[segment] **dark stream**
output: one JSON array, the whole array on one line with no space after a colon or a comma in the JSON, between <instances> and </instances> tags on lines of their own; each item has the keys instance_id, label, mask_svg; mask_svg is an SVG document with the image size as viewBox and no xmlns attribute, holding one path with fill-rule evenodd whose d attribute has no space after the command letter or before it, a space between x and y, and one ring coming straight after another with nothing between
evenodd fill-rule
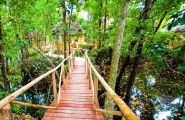
<instances>
[{"instance_id":1,"label":"dark stream","mask_svg":"<svg viewBox=\"0 0 185 120\"><path fill-rule=\"evenodd\" d=\"M54 98L52 90L52 86L50 90L49 88L48 91L43 92L43 91L39 93L39 92L37 93L33 91L31 91L35 88L33 87L32 86L31 90L28 90L15 99L16 101L20 101L22 102L34 104L38 105L42 105L49 106L51 102L52 102ZM26 114L30 114L30 115L38 120L41 120L46 110L47 109L39 108L35 108L23 106L18 105L14 104L16 105L13 105L12 110L13 113L20 114L24 113ZM14 88L14 92L15 91L19 88ZM18 87L21 88L21 86Z\"/></svg>"},{"instance_id":2,"label":"dark stream","mask_svg":"<svg viewBox=\"0 0 185 120\"><path fill-rule=\"evenodd\" d=\"M183 93L175 83L175 81L172 81L172 84L169 79L167 81L169 80L170 86L168 86L168 82L165 83L167 84L162 83L163 85L156 83L159 82L159 81L151 75L150 75L146 77L147 82L146 82L145 86L141 85L143 83L136 82L135 87L133 87L132 94L133 94L132 97L131 105L138 117L139 116L140 116L142 120L151 120L149 119L158 120L185 120L184 113L184 100ZM166 78L162 78L164 79L160 79L165 81ZM175 87L178 89L171 89ZM141 88L144 87L146 88ZM147 117L150 116L152 117Z\"/></svg>"}]
</instances>

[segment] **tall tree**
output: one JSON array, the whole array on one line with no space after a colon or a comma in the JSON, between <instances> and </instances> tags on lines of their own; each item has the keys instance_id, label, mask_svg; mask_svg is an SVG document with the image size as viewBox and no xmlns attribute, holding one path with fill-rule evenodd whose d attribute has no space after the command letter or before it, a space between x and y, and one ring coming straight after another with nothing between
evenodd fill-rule
<instances>
[{"instance_id":1,"label":"tall tree","mask_svg":"<svg viewBox=\"0 0 185 120\"><path fill-rule=\"evenodd\" d=\"M64 24L63 29L64 27L63 36L64 50L64 58L68 57L67 56L66 51L67 53L67 47L66 43L67 35L67 30L66 32L67 28L66 17L66 3L65 5L66 0L63 0L62 3L62 8L63 12L62 10L63 14L63 26Z\"/></svg>"},{"instance_id":2,"label":"tall tree","mask_svg":"<svg viewBox=\"0 0 185 120\"><path fill-rule=\"evenodd\" d=\"M141 57L141 55L143 47L144 40L145 36L141 35L140 38L139 42L137 46L136 58L135 56L134 61L134 62L132 70L130 75L128 79L126 95L124 101L125 101L128 106L129 104L129 103L131 95L132 87L134 83L135 78L137 73L138 67ZM141 15L141 19L145 20L149 18L152 6L154 2L154 0L146 0L145 2L145 6L143 10L143 13ZM140 31L147 28L145 27L142 27L138 28L138 33L142 32Z\"/></svg>"},{"instance_id":3,"label":"tall tree","mask_svg":"<svg viewBox=\"0 0 185 120\"><path fill-rule=\"evenodd\" d=\"M123 37L123 36L125 25L127 13L129 6L130 0L124 0L126 1L122 1L121 6L120 16L118 22L117 34L115 38L114 44L114 48L113 50L111 64L109 78L108 83L113 90L115 87L115 83L117 75L118 65L119 61L120 53ZM112 109L113 107L114 102L113 101L111 97L111 96L106 95L105 106L106 109ZM107 119L111 120L112 118L112 116L105 115L105 119Z\"/></svg>"},{"instance_id":4,"label":"tall tree","mask_svg":"<svg viewBox=\"0 0 185 120\"><path fill-rule=\"evenodd\" d=\"M1 11L1 7L0 10L0 56L1 70L3 80L4 84L4 90L6 91L10 91L10 82L8 80L7 76L6 61L4 60L6 60L4 56L4 52L3 54L4 50L3 41L3 28L2 24Z\"/></svg>"}]
</instances>

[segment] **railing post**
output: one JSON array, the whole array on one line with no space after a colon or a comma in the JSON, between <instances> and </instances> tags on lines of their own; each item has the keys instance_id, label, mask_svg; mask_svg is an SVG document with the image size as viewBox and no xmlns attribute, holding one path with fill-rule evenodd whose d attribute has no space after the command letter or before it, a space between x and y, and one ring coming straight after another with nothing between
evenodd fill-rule
<instances>
[{"instance_id":1,"label":"railing post","mask_svg":"<svg viewBox=\"0 0 185 120\"><path fill-rule=\"evenodd\" d=\"M91 67L89 67L89 89L91 89L91 80L92 78Z\"/></svg>"},{"instance_id":2,"label":"railing post","mask_svg":"<svg viewBox=\"0 0 185 120\"><path fill-rule=\"evenodd\" d=\"M85 53L85 71L87 71L87 64L86 66L87 62L87 58Z\"/></svg>"},{"instance_id":3,"label":"railing post","mask_svg":"<svg viewBox=\"0 0 185 120\"><path fill-rule=\"evenodd\" d=\"M87 63L87 79L89 79L89 72L90 66L88 62Z\"/></svg>"},{"instance_id":4,"label":"railing post","mask_svg":"<svg viewBox=\"0 0 185 120\"><path fill-rule=\"evenodd\" d=\"M11 108L10 104L8 104L1 109L0 110L0 120L12 120L12 117Z\"/></svg>"},{"instance_id":5,"label":"railing post","mask_svg":"<svg viewBox=\"0 0 185 120\"><path fill-rule=\"evenodd\" d=\"M75 54L73 54L73 65L75 65Z\"/></svg>"},{"instance_id":6,"label":"railing post","mask_svg":"<svg viewBox=\"0 0 185 120\"><path fill-rule=\"evenodd\" d=\"M126 120L124 116L122 116L122 120Z\"/></svg>"},{"instance_id":7,"label":"railing post","mask_svg":"<svg viewBox=\"0 0 185 120\"><path fill-rule=\"evenodd\" d=\"M93 76L95 77L94 82L94 108L98 107L97 106L98 94L98 77L97 76Z\"/></svg>"},{"instance_id":8,"label":"railing post","mask_svg":"<svg viewBox=\"0 0 185 120\"><path fill-rule=\"evenodd\" d=\"M66 88L65 83L66 85L65 78L65 74L64 67L64 63L63 63L61 68L62 74L63 87L65 89Z\"/></svg>"},{"instance_id":9,"label":"railing post","mask_svg":"<svg viewBox=\"0 0 185 120\"><path fill-rule=\"evenodd\" d=\"M69 79L71 75L71 68L70 57L68 60L68 71L69 73L68 74Z\"/></svg>"},{"instance_id":10,"label":"railing post","mask_svg":"<svg viewBox=\"0 0 185 120\"><path fill-rule=\"evenodd\" d=\"M70 58L71 66L71 71L73 71L73 56L72 54Z\"/></svg>"},{"instance_id":11,"label":"railing post","mask_svg":"<svg viewBox=\"0 0 185 120\"><path fill-rule=\"evenodd\" d=\"M55 72L52 73L52 77L53 91L54 95L55 107L58 107L57 98L57 94L56 81Z\"/></svg>"},{"instance_id":12,"label":"railing post","mask_svg":"<svg viewBox=\"0 0 185 120\"><path fill-rule=\"evenodd\" d=\"M85 71L87 71L87 65L88 61L87 52L85 52Z\"/></svg>"}]
</instances>

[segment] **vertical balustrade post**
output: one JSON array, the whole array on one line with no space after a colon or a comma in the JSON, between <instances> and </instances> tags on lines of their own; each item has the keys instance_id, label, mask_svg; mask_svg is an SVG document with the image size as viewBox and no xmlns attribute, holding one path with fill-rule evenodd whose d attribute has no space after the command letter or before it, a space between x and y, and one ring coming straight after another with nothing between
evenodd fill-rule
<instances>
[{"instance_id":1,"label":"vertical balustrade post","mask_svg":"<svg viewBox=\"0 0 185 120\"><path fill-rule=\"evenodd\" d=\"M70 79L71 73L71 68L70 57L68 60L68 76Z\"/></svg>"},{"instance_id":2,"label":"vertical balustrade post","mask_svg":"<svg viewBox=\"0 0 185 120\"><path fill-rule=\"evenodd\" d=\"M73 56L72 54L70 58L71 64L71 71L73 71Z\"/></svg>"},{"instance_id":3,"label":"vertical balustrade post","mask_svg":"<svg viewBox=\"0 0 185 120\"><path fill-rule=\"evenodd\" d=\"M63 86L64 90L66 88L65 84L66 86L65 77L65 72L64 63L63 63L61 68L62 70L62 76Z\"/></svg>"},{"instance_id":4,"label":"vertical balustrade post","mask_svg":"<svg viewBox=\"0 0 185 120\"><path fill-rule=\"evenodd\" d=\"M94 82L94 108L98 107L97 106L98 94L98 77L97 76L93 76L95 77Z\"/></svg>"},{"instance_id":5,"label":"vertical balustrade post","mask_svg":"<svg viewBox=\"0 0 185 120\"><path fill-rule=\"evenodd\" d=\"M87 58L85 53L85 71L87 71Z\"/></svg>"},{"instance_id":6,"label":"vertical balustrade post","mask_svg":"<svg viewBox=\"0 0 185 120\"><path fill-rule=\"evenodd\" d=\"M58 107L57 97L57 93L56 82L55 72L52 73L52 77L53 91L54 95L55 107Z\"/></svg>"},{"instance_id":7,"label":"vertical balustrade post","mask_svg":"<svg viewBox=\"0 0 185 120\"><path fill-rule=\"evenodd\" d=\"M1 109L0 110L0 120L12 120L12 115L11 108L10 104L8 104Z\"/></svg>"},{"instance_id":8,"label":"vertical balustrade post","mask_svg":"<svg viewBox=\"0 0 185 120\"><path fill-rule=\"evenodd\" d=\"M124 116L122 116L122 120L126 120Z\"/></svg>"},{"instance_id":9,"label":"vertical balustrade post","mask_svg":"<svg viewBox=\"0 0 185 120\"><path fill-rule=\"evenodd\" d=\"M89 73L90 65L87 61L87 79L89 79Z\"/></svg>"},{"instance_id":10,"label":"vertical balustrade post","mask_svg":"<svg viewBox=\"0 0 185 120\"><path fill-rule=\"evenodd\" d=\"M89 89L91 89L91 82L92 76L91 69L91 65L89 68Z\"/></svg>"},{"instance_id":11,"label":"vertical balustrade post","mask_svg":"<svg viewBox=\"0 0 185 120\"><path fill-rule=\"evenodd\" d=\"M73 55L73 65L75 65L75 52Z\"/></svg>"},{"instance_id":12,"label":"vertical balustrade post","mask_svg":"<svg viewBox=\"0 0 185 120\"><path fill-rule=\"evenodd\" d=\"M87 52L85 52L85 69L87 72L87 65L88 61Z\"/></svg>"}]
</instances>

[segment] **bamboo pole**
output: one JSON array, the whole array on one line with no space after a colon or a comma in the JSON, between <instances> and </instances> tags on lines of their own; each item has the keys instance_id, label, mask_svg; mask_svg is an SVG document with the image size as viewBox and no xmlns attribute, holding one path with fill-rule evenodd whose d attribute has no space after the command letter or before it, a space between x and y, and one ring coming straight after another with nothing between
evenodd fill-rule
<instances>
[{"instance_id":1,"label":"bamboo pole","mask_svg":"<svg viewBox=\"0 0 185 120\"><path fill-rule=\"evenodd\" d=\"M91 89L91 83L92 79L91 81L92 77L91 67L90 66L88 72L89 70L89 89Z\"/></svg>"},{"instance_id":2,"label":"bamboo pole","mask_svg":"<svg viewBox=\"0 0 185 120\"><path fill-rule=\"evenodd\" d=\"M61 62L58 66L42 75L38 77L29 83L24 86L13 93L9 95L0 101L0 109L4 107L6 105L12 101L21 94L23 93L37 83L47 76L56 71L59 67L63 66L64 62L65 61L71 57L69 56ZM73 55L74 57L75 52L74 52L70 55Z\"/></svg>"},{"instance_id":3,"label":"bamboo pole","mask_svg":"<svg viewBox=\"0 0 185 120\"><path fill-rule=\"evenodd\" d=\"M87 57L85 55L85 71L87 71Z\"/></svg>"},{"instance_id":4,"label":"bamboo pole","mask_svg":"<svg viewBox=\"0 0 185 120\"><path fill-rule=\"evenodd\" d=\"M93 76L95 77L94 82L94 108L97 108L98 102L97 104L98 96L98 77L97 76Z\"/></svg>"},{"instance_id":5,"label":"bamboo pole","mask_svg":"<svg viewBox=\"0 0 185 120\"><path fill-rule=\"evenodd\" d=\"M112 89L105 81L103 78L97 71L92 64L89 58L88 57L87 52L84 54L86 55L88 59L88 63L89 62L92 69L96 77L98 77L98 78L100 82L106 90L111 96L112 98L118 106L119 107L121 112L122 112L123 116L122 117L122 120L124 120L124 118L123 118L124 116L126 120L139 120L139 119L126 104Z\"/></svg>"},{"instance_id":6,"label":"bamboo pole","mask_svg":"<svg viewBox=\"0 0 185 120\"><path fill-rule=\"evenodd\" d=\"M52 73L52 77L53 91L54 95L55 107L58 108L58 103L57 96L57 92L56 83L55 72Z\"/></svg>"},{"instance_id":7,"label":"bamboo pole","mask_svg":"<svg viewBox=\"0 0 185 120\"><path fill-rule=\"evenodd\" d=\"M10 104L8 104L1 109L0 110L0 120L12 120L12 115L11 108Z\"/></svg>"},{"instance_id":8,"label":"bamboo pole","mask_svg":"<svg viewBox=\"0 0 185 120\"><path fill-rule=\"evenodd\" d=\"M89 70L90 66L89 68L89 63L87 63L87 79L89 79Z\"/></svg>"},{"instance_id":9,"label":"bamboo pole","mask_svg":"<svg viewBox=\"0 0 185 120\"><path fill-rule=\"evenodd\" d=\"M94 91L94 83L93 83L92 74L91 73L90 80L91 82L90 82L91 84L92 93L93 93L93 108L96 109L94 108L94 100L95 100L95 97L94 97L94 92L96 92ZM91 72L92 73L92 72Z\"/></svg>"},{"instance_id":10,"label":"bamboo pole","mask_svg":"<svg viewBox=\"0 0 185 120\"><path fill-rule=\"evenodd\" d=\"M65 71L64 65L63 63L62 68L62 76L63 86L64 90L66 88L65 84L66 85L65 77L65 73L64 69Z\"/></svg>"},{"instance_id":11,"label":"bamboo pole","mask_svg":"<svg viewBox=\"0 0 185 120\"><path fill-rule=\"evenodd\" d=\"M56 107L50 106L46 106L33 104L26 103L17 101L13 101L10 103L14 104L18 104L22 106L26 106L35 108L39 108L50 109L56 109Z\"/></svg>"},{"instance_id":12,"label":"bamboo pole","mask_svg":"<svg viewBox=\"0 0 185 120\"><path fill-rule=\"evenodd\" d=\"M73 64L75 66L75 54L74 53L72 58L73 58ZM75 53L75 52L74 52Z\"/></svg>"},{"instance_id":13,"label":"bamboo pole","mask_svg":"<svg viewBox=\"0 0 185 120\"><path fill-rule=\"evenodd\" d=\"M70 80L71 72L71 68L70 57L68 60L68 76Z\"/></svg>"},{"instance_id":14,"label":"bamboo pole","mask_svg":"<svg viewBox=\"0 0 185 120\"><path fill-rule=\"evenodd\" d=\"M73 64L74 66L73 61L73 56L72 54L70 58L71 66L71 73L73 70Z\"/></svg>"},{"instance_id":15,"label":"bamboo pole","mask_svg":"<svg viewBox=\"0 0 185 120\"><path fill-rule=\"evenodd\" d=\"M57 103L59 103L60 99L60 94L61 90L60 92L62 78L62 67L61 65L60 72L60 76L59 83L58 94L57 99Z\"/></svg>"}]
</instances>

